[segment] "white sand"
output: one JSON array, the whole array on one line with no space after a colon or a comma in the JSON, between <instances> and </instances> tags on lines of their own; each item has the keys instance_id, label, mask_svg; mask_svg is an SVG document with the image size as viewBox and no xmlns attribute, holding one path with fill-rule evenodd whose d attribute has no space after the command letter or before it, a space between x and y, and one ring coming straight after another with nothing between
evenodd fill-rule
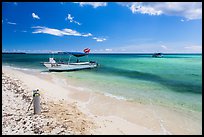
<instances>
[{"instance_id":1,"label":"white sand","mask_svg":"<svg viewBox=\"0 0 204 137\"><path fill-rule=\"evenodd\" d=\"M41 126L43 130L37 134L82 134L157 134L202 134L202 113L196 112L186 112L164 108L158 106L139 104L115 99L99 94L83 91L78 88L69 85L69 81L51 74L40 74L36 72L36 74L30 74L9 68L3 67L3 73L13 79L17 79L22 82L22 86L25 90L29 96L32 96L32 90L37 88L40 90L42 101L43 99L45 109L49 110L49 113L41 114L45 117L41 117L41 121L45 120L49 121L53 118L55 118L54 122L56 122L55 126L51 128L42 124ZM3 95L3 113L10 113L15 114L10 106L15 108L14 104L18 104L19 107L24 108L23 105L27 107L29 103L23 103L23 101L20 97L16 103L17 98L13 92L8 93L8 89L6 90L2 89ZM8 131L12 134L20 134L24 133L29 134L35 134L32 130L24 131L21 126L22 132L16 132L16 128L12 131L8 130L8 124L2 123L3 127L3 134L9 134L4 131ZM61 128L55 130L57 123L66 126L71 126L68 128ZM69 111L73 111L71 117L64 116L64 113L68 113ZM29 117L30 119L34 117L25 115L25 121L27 121ZM66 122L67 119L72 120L71 125ZM77 119L81 119L81 125L80 123ZM1 86L5 87L4 82ZM32 109L29 113L32 114ZM9 94L10 98L6 96ZM3 117L4 122L6 118ZM15 126L17 122L12 125ZM5 104L7 107L4 109ZM25 113L25 110L21 111ZM76 116L78 116L76 121Z\"/></svg>"}]
</instances>

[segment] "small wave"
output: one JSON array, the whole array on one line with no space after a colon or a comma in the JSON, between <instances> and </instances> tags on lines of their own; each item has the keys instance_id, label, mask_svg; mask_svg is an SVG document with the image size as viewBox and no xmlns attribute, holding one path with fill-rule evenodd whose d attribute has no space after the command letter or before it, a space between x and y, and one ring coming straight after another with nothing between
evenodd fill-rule
<instances>
[{"instance_id":1,"label":"small wave","mask_svg":"<svg viewBox=\"0 0 204 137\"><path fill-rule=\"evenodd\" d=\"M109 93L104 93L104 95L109 97L114 98L120 100L128 100L124 97L120 96L116 96Z\"/></svg>"},{"instance_id":2,"label":"small wave","mask_svg":"<svg viewBox=\"0 0 204 137\"><path fill-rule=\"evenodd\" d=\"M84 89L86 88L73 86L72 85L68 85L68 87L82 91L86 90Z\"/></svg>"},{"instance_id":3,"label":"small wave","mask_svg":"<svg viewBox=\"0 0 204 137\"><path fill-rule=\"evenodd\" d=\"M44 75L51 74L48 72L42 72L41 70L40 74Z\"/></svg>"},{"instance_id":4,"label":"small wave","mask_svg":"<svg viewBox=\"0 0 204 137\"><path fill-rule=\"evenodd\" d=\"M3 65L3 67L5 67L17 70L30 71L40 71L38 69L34 69L24 68L16 67L7 65Z\"/></svg>"}]
</instances>

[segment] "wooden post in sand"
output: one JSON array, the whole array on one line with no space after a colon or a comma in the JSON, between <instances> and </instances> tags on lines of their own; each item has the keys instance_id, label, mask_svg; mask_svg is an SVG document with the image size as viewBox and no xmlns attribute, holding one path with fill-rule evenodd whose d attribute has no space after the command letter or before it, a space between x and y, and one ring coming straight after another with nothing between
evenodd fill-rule
<instances>
[{"instance_id":1,"label":"wooden post in sand","mask_svg":"<svg viewBox=\"0 0 204 137\"><path fill-rule=\"evenodd\" d=\"M34 114L40 114L41 112L40 99L40 94L37 92L40 90L36 89L38 90L34 90L33 93L33 100L34 110Z\"/></svg>"}]
</instances>

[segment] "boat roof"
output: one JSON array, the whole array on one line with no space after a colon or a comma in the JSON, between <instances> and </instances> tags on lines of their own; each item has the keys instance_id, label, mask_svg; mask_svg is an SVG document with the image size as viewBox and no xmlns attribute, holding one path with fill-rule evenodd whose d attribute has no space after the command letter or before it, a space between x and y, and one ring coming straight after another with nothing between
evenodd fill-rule
<instances>
[{"instance_id":1,"label":"boat roof","mask_svg":"<svg viewBox=\"0 0 204 137\"><path fill-rule=\"evenodd\" d=\"M80 57L88 55L87 53L79 52L60 52L63 54L70 54L76 57Z\"/></svg>"},{"instance_id":2,"label":"boat roof","mask_svg":"<svg viewBox=\"0 0 204 137\"><path fill-rule=\"evenodd\" d=\"M154 53L154 55L162 55L162 53Z\"/></svg>"}]
</instances>

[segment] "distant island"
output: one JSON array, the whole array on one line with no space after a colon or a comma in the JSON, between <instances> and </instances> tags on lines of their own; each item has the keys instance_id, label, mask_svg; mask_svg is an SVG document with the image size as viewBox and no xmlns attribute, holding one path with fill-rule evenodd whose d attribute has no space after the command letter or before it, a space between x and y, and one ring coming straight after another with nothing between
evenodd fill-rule
<instances>
[{"instance_id":1,"label":"distant island","mask_svg":"<svg viewBox=\"0 0 204 137\"><path fill-rule=\"evenodd\" d=\"M2 54L25 54L27 53L21 52L2 52Z\"/></svg>"}]
</instances>

